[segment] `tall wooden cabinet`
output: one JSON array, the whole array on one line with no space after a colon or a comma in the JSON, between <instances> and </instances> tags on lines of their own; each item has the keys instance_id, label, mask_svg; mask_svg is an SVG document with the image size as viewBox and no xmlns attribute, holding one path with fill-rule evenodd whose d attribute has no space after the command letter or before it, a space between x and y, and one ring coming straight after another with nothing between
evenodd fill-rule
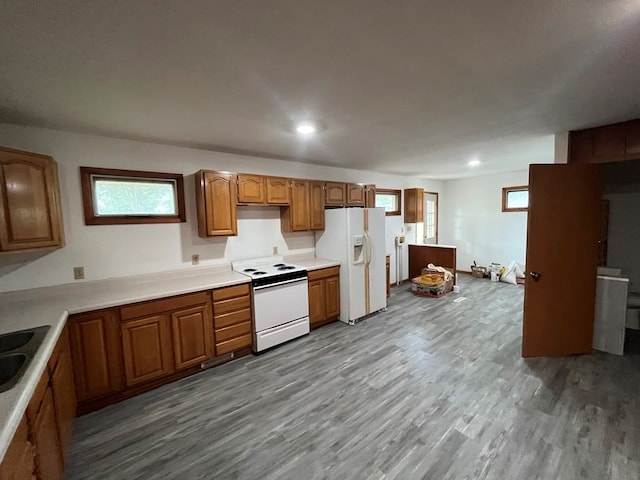
<instances>
[{"instance_id":1,"label":"tall wooden cabinet","mask_svg":"<svg viewBox=\"0 0 640 480\"><path fill-rule=\"evenodd\" d=\"M375 184L368 184L366 185L365 186L365 205L363 205L367 208L375 208L375 204L376 186Z\"/></svg>"},{"instance_id":2,"label":"tall wooden cabinet","mask_svg":"<svg viewBox=\"0 0 640 480\"><path fill-rule=\"evenodd\" d=\"M305 180L291 179L290 193L291 203L289 207L281 208L281 227L282 231L287 232L308 231L310 228L310 209L309 182Z\"/></svg>"},{"instance_id":3,"label":"tall wooden cabinet","mask_svg":"<svg viewBox=\"0 0 640 480\"><path fill-rule=\"evenodd\" d=\"M12 149L0 148L0 251L15 251L48 248L59 248L64 246L63 228L56 163L51 157Z\"/></svg>"},{"instance_id":4,"label":"tall wooden cabinet","mask_svg":"<svg viewBox=\"0 0 640 480\"><path fill-rule=\"evenodd\" d=\"M424 190L421 188L404 189L404 223L419 223L424 221Z\"/></svg>"},{"instance_id":5,"label":"tall wooden cabinet","mask_svg":"<svg viewBox=\"0 0 640 480\"><path fill-rule=\"evenodd\" d=\"M605 163L640 159L640 119L582 130L570 132L569 141L569 163Z\"/></svg>"},{"instance_id":6,"label":"tall wooden cabinet","mask_svg":"<svg viewBox=\"0 0 640 480\"><path fill-rule=\"evenodd\" d=\"M195 176L196 203L198 224L198 233L200 237L221 236L237 236L237 223L236 204L237 192L236 175L231 173L200 170Z\"/></svg>"},{"instance_id":7,"label":"tall wooden cabinet","mask_svg":"<svg viewBox=\"0 0 640 480\"><path fill-rule=\"evenodd\" d=\"M325 226L325 218L324 211L325 205L324 182L320 181L309 181L309 195L310 203L309 201L310 221L310 230L324 230Z\"/></svg>"},{"instance_id":8,"label":"tall wooden cabinet","mask_svg":"<svg viewBox=\"0 0 640 480\"><path fill-rule=\"evenodd\" d=\"M315 328L335 320L340 316L340 294L339 267L332 267L324 269L309 271L308 296L309 294L309 316L311 328Z\"/></svg>"}]
</instances>

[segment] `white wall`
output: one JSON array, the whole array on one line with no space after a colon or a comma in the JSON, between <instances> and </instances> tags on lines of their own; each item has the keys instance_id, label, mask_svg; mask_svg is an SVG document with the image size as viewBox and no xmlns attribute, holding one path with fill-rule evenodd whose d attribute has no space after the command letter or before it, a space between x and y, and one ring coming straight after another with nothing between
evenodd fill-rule
<instances>
[{"instance_id":1,"label":"white wall","mask_svg":"<svg viewBox=\"0 0 640 480\"><path fill-rule=\"evenodd\" d=\"M440 196L440 215L439 244L457 245L457 270L469 271L474 259L479 265L486 266L492 262L498 262L508 265L513 259L524 264L526 255L527 212L501 212L502 187L516 186L528 184L528 171L524 170L516 172L449 181L444 182L443 192Z\"/></svg>"},{"instance_id":2,"label":"white wall","mask_svg":"<svg viewBox=\"0 0 640 480\"><path fill-rule=\"evenodd\" d=\"M194 172L200 169L210 169L353 182L373 183L382 188L397 188L422 187L439 192L442 182L421 179L231 154L196 149L5 124L0 124L0 145L51 155L58 163L66 242L64 248L21 265L8 265L5 257L0 266L0 291L5 291L73 282L72 267L84 265L86 280L92 280L191 267L191 254L200 254L200 265L222 264L240 258L271 255L273 246L277 246L280 254L314 252L314 233L280 233L279 207L238 207L238 236L205 239L198 237L195 216ZM79 166L88 166L183 173L185 177L185 189L187 208L187 222L180 224L85 226L83 219L79 171ZM387 253L394 253L393 238L402 230L402 216L387 218ZM395 260L392 255L392 275L395 270Z\"/></svg>"},{"instance_id":3,"label":"white wall","mask_svg":"<svg viewBox=\"0 0 640 480\"><path fill-rule=\"evenodd\" d=\"M607 266L622 268L624 276L630 279L629 291L640 292L640 256L638 252L640 244L640 223L638 215L640 211L640 193L618 193L605 195L609 202L609 221Z\"/></svg>"}]
</instances>

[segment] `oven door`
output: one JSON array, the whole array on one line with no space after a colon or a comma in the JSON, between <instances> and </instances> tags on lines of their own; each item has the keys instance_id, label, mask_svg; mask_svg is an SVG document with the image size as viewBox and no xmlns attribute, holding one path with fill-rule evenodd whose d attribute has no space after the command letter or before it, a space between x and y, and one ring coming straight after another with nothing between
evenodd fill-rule
<instances>
[{"instance_id":1,"label":"oven door","mask_svg":"<svg viewBox=\"0 0 640 480\"><path fill-rule=\"evenodd\" d=\"M253 288L254 300L254 313L255 331L258 332L282 325L286 323L305 318L308 320L309 311L308 298L308 282L306 277L301 279L289 280L280 284L259 286Z\"/></svg>"}]
</instances>

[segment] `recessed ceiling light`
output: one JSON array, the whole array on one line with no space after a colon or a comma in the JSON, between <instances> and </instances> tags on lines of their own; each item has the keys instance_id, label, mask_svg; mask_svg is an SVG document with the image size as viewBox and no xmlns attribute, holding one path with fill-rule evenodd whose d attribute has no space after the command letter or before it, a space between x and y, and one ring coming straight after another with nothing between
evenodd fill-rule
<instances>
[{"instance_id":1,"label":"recessed ceiling light","mask_svg":"<svg viewBox=\"0 0 640 480\"><path fill-rule=\"evenodd\" d=\"M476 159L475 159L468 162L468 166L473 167L479 166L481 164L480 160Z\"/></svg>"},{"instance_id":2,"label":"recessed ceiling light","mask_svg":"<svg viewBox=\"0 0 640 480\"><path fill-rule=\"evenodd\" d=\"M302 122L297 124L296 123L295 130L297 134L308 136L306 135L311 135L317 132L317 128L315 124L310 122Z\"/></svg>"}]
</instances>

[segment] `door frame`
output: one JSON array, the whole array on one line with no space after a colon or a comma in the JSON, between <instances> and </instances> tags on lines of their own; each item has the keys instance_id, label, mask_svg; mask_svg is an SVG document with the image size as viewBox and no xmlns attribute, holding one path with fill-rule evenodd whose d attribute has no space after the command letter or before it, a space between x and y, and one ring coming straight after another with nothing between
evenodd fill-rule
<instances>
[{"instance_id":1,"label":"door frame","mask_svg":"<svg viewBox=\"0 0 640 480\"><path fill-rule=\"evenodd\" d=\"M424 213L425 217L424 222L424 229L422 242L424 243L426 235L425 236L426 230L426 220L427 210L426 205L427 199L427 195L435 195L436 199L435 231L435 240L436 238L435 244L438 245L439 229L439 192L435 192L424 190Z\"/></svg>"}]
</instances>

